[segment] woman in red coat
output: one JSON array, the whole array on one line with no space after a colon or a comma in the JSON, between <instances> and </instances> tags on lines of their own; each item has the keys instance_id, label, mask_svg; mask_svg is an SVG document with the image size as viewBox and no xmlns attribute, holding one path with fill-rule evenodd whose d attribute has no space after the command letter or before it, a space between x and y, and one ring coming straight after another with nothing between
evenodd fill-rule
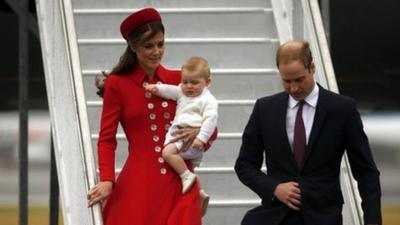
<instances>
[{"instance_id":1,"label":"woman in red coat","mask_svg":"<svg viewBox=\"0 0 400 225\"><path fill-rule=\"evenodd\" d=\"M175 102L159 98L144 90L146 84L164 83L177 85L180 81L180 71L173 71L165 68L160 64L164 51L164 30L159 13L155 9L146 8L132 14L121 23L121 34L127 41L128 46L117 65L106 79L104 86L103 107L98 145L98 157L100 173L100 182L88 192L89 206L100 202L103 203L103 219L105 225L201 225L199 188L197 183L185 196L180 193L182 189L180 179L171 167L161 157L165 134L175 113ZM117 127L120 122L129 143L129 153L125 163L117 179L115 181L115 151L117 143L116 139ZM199 130L195 128L189 128L181 131L177 138L184 138L189 145ZM190 169L191 164L187 162Z\"/></svg>"}]
</instances>

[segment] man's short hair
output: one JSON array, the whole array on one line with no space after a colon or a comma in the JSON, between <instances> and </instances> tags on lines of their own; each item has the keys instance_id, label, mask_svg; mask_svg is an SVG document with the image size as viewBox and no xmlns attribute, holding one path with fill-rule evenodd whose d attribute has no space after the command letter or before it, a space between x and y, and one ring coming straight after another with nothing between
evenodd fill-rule
<instances>
[{"instance_id":1,"label":"man's short hair","mask_svg":"<svg viewBox=\"0 0 400 225\"><path fill-rule=\"evenodd\" d=\"M283 64L287 64L294 61L299 61L303 64L306 69L310 69L313 61L312 53L311 52L309 43L306 41L289 41L279 47L276 54L276 64L279 69L279 65Z\"/></svg>"}]
</instances>

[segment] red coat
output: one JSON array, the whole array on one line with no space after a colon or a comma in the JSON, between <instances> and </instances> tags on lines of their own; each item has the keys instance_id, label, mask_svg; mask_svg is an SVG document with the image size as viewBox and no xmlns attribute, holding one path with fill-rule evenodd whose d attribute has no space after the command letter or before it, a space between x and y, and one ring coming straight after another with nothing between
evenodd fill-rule
<instances>
[{"instance_id":1,"label":"red coat","mask_svg":"<svg viewBox=\"0 0 400 225\"><path fill-rule=\"evenodd\" d=\"M103 212L104 225L201 225L199 187L197 183L185 196L180 193L182 188L180 179L173 169L162 159L161 155L166 131L174 117L176 105L174 101L165 100L156 96L146 95L143 86L144 82L153 83L159 82L177 85L180 81L180 72L168 70L161 66L157 69L155 79L149 80L142 69L138 66L132 74L125 76L110 75L107 79L105 85L101 126L98 144L98 156L101 181L108 180L115 181L115 185L112 193ZM115 165L115 151L117 142L115 136L117 132L118 123L121 123L129 143L129 153L124 166L116 181L114 173ZM187 162L190 169L190 163Z\"/></svg>"}]
</instances>

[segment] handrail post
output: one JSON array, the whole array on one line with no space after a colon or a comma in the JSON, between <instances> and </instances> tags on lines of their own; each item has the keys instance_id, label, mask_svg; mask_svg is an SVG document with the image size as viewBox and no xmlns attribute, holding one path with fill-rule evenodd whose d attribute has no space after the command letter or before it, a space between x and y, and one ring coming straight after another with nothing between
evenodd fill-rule
<instances>
[{"instance_id":1,"label":"handrail post","mask_svg":"<svg viewBox=\"0 0 400 225\"><path fill-rule=\"evenodd\" d=\"M19 23L19 225L28 225L28 67L29 59L28 26L28 0L20 0L20 13L18 13Z\"/></svg>"},{"instance_id":2,"label":"handrail post","mask_svg":"<svg viewBox=\"0 0 400 225\"><path fill-rule=\"evenodd\" d=\"M50 210L49 219L49 225L58 225L59 209L59 188L57 170L54 150L53 139L52 131L51 130L50 139L51 137L50 150L51 157L50 162L50 199L49 206Z\"/></svg>"}]
</instances>

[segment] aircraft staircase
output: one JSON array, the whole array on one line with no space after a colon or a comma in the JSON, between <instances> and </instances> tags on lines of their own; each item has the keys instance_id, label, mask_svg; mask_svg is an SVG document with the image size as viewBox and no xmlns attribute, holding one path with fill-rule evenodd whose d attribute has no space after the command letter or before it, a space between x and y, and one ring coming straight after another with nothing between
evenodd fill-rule
<instances>
[{"instance_id":1,"label":"aircraft staircase","mask_svg":"<svg viewBox=\"0 0 400 225\"><path fill-rule=\"evenodd\" d=\"M283 89L275 65L275 52L280 43L294 38L310 40L317 68L317 79L322 86L337 92L336 82L333 71L318 6L317 0L201 0L149 0L145 1L133 0L57 0L53 1L36 0L50 111L65 225L88 224L86 225L102 224L99 207L86 208L86 191L97 182L96 143L98 136L102 99L95 94L94 77L102 70L109 70L115 65L123 51L125 44L119 33L119 25L122 19L132 12L140 8L149 6L157 8L161 14L166 30L166 49L163 64L171 68L179 68L188 57L196 55L205 57L211 65L213 82L210 88L220 103L219 138L205 155L202 166L196 171L201 177L203 187L211 196L210 208L202 223L208 225L238 225L247 210L260 204L259 198L240 183L234 172L233 167L241 142L241 134L251 112L256 98L275 93ZM361 225L361 217L358 193L355 188L345 158L343 165L341 181L346 203L344 209L344 225ZM119 142L116 154L116 166L120 168L127 153L127 143L121 128L117 136Z\"/></svg>"}]
</instances>

